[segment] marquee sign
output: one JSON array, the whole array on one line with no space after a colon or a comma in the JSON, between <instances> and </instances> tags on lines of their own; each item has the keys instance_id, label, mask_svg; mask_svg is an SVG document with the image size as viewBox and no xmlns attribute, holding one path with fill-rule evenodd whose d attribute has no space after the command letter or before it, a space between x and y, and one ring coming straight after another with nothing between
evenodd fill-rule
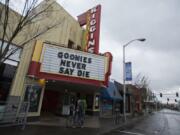
<instances>
[{"instance_id":1,"label":"marquee sign","mask_svg":"<svg viewBox=\"0 0 180 135\"><path fill-rule=\"evenodd\" d=\"M99 5L89 10L83 14L79 16L78 15L78 20L81 26L82 26L86 25L86 29L83 36L85 36L82 38L84 38L82 43L83 47L83 50L88 52L98 54L99 52L99 43L100 27L100 23L101 9L101 5Z\"/></svg>"},{"instance_id":2,"label":"marquee sign","mask_svg":"<svg viewBox=\"0 0 180 135\"><path fill-rule=\"evenodd\" d=\"M96 80L100 81L104 81L105 79L105 75L107 71L108 67L108 59L107 57L93 54L80 51L67 48L56 46L45 43L43 46L42 50L42 54L40 60L41 65L40 68L40 72L42 72L59 75L67 76L72 77L76 77L80 78Z\"/></svg>"},{"instance_id":3,"label":"marquee sign","mask_svg":"<svg viewBox=\"0 0 180 135\"><path fill-rule=\"evenodd\" d=\"M85 52L77 50L67 48L55 45L38 40L35 45L34 51L32 56L32 60L29 67L28 74L29 77L34 77L39 79L52 80L62 81L81 84L99 86L108 86L108 82L111 72L112 60L112 56L110 52L107 52L102 55L99 55Z\"/></svg>"}]
</instances>

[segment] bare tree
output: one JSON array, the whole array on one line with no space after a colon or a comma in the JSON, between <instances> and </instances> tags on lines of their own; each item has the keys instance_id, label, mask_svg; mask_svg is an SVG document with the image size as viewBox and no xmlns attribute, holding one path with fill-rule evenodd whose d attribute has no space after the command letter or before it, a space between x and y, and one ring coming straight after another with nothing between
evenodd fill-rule
<instances>
[{"instance_id":1,"label":"bare tree","mask_svg":"<svg viewBox=\"0 0 180 135\"><path fill-rule=\"evenodd\" d=\"M136 76L135 81L134 83L136 87L140 89L145 88L146 90L149 86L150 81L149 81L148 77L145 76L140 73Z\"/></svg>"},{"instance_id":2,"label":"bare tree","mask_svg":"<svg viewBox=\"0 0 180 135\"><path fill-rule=\"evenodd\" d=\"M149 87L150 82L148 78L148 77L145 76L140 73L136 76L135 80L134 85L135 83L135 86L141 90L142 107L142 108L146 110L149 106L149 104L147 103L149 100L151 96L152 98L152 93Z\"/></svg>"},{"instance_id":3,"label":"bare tree","mask_svg":"<svg viewBox=\"0 0 180 135\"><path fill-rule=\"evenodd\" d=\"M18 47L11 47L11 44L21 35L23 35L24 39L23 37L19 44L18 42L18 46L23 47L30 42L50 30L61 24L63 20L55 21L50 22L52 23L45 25L39 24L37 23L41 21L51 12L53 12L52 7L53 3L55 2L50 0L42 1L46 4L42 4L40 8L38 4L38 0L25 0L23 6L23 7L20 13L18 13L10 8L10 4L11 4L10 0L0 0L0 31L1 29L0 38L1 42L0 43L0 67L4 61L5 61L11 56L16 53L19 49ZM31 27L37 27L29 33L27 33L28 31Z\"/></svg>"}]
</instances>

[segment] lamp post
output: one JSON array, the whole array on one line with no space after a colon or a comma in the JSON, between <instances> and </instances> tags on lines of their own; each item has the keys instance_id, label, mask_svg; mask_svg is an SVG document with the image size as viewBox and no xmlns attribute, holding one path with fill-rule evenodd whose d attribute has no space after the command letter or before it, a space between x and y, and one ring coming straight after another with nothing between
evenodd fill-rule
<instances>
[{"instance_id":1,"label":"lamp post","mask_svg":"<svg viewBox=\"0 0 180 135\"><path fill-rule=\"evenodd\" d=\"M126 72L125 74L126 70L125 67L126 69L125 64L125 48L131 43L135 41L139 41L143 42L147 39L143 38L139 38L141 39L136 39L132 40L127 43L123 45L123 110L124 122L126 122L126 83L125 85L126 79Z\"/></svg>"}]
</instances>

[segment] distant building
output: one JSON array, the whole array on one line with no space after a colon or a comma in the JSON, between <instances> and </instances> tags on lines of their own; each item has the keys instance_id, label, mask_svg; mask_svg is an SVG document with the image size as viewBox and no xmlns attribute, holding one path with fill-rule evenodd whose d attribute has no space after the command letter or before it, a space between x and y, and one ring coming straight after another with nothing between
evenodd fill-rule
<instances>
[{"instance_id":1,"label":"distant building","mask_svg":"<svg viewBox=\"0 0 180 135\"><path fill-rule=\"evenodd\" d=\"M110 80L107 88L102 88L100 94L100 116L103 117L112 117L115 113L115 112L119 113L122 112L122 105L123 99L113 80L111 80L111 82Z\"/></svg>"},{"instance_id":2,"label":"distant building","mask_svg":"<svg viewBox=\"0 0 180 135\"><path fill-rule=\"evenodd\" d=\"M125 96L126 100L126 113L127 113L131 114L132 112L132 91L129 90L127 86L126 89L126 98ZM120 83L116 81L114 81L115 84L122 97L124 98L123 85ZM124 110L123 105L123 100L121 103L121 113L123 113L123 108Z\"/></svg>"},{"instance_id":3,"label":"distant building","mask_svg":"<svg viewBox=\"0 0 180 135\"><path fill-rule=\"evenodd\" d=\"M127 87L128 91L131 91L132 97L131 98L132 108L132 112L135 113L142 113L142 93L141 89L138 88L134 85L128 84Z\"/></svg>"}]
</instances>

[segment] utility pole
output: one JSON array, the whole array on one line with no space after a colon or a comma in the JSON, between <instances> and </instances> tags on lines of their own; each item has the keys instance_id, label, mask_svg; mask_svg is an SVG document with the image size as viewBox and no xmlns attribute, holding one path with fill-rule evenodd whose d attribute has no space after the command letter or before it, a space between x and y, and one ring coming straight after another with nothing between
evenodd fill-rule
<instances>
[{"instance_id":1,"label":"utility pole","mask_svg":"<svg viewBox=\"0 0 180 135\"><path fill-rule=\"evenodd\" d=\"M131 43L135 41L139 41L143 42L147 39L143 38L139 38L141 39L135 39L130 41L124 45L123 46L123 110L124 122L126 122L126 72L125 74L126 70L125 63L126 62L125 57L125 47L126 47Z\"/></svg>"}]
</instances>

